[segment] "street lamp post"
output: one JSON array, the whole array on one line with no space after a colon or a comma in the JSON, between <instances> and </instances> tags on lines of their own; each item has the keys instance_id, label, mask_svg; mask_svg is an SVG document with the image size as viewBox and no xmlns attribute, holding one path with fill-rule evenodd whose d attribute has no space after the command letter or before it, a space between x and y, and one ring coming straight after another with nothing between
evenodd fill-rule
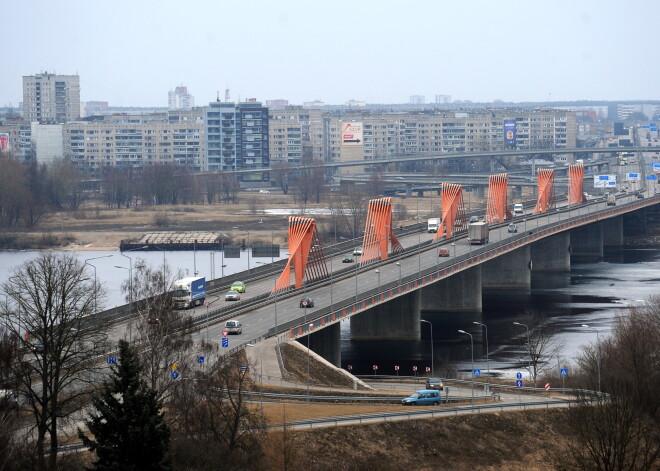
<instances>
[{"instance_id":1,"label":"street lamp post","mask_svg":"<svg viewBox=\"0 0 660 471\"><path fill-rule=\"evenodd\" d=\"M471 346L471 350L472 358L471 362L472 368L472 376L471 374L472 381L472 385L471 402L473 401L474 395L474 353L473 338L472 334L469 333L463 330L458 330L459 333L465 334L470 336Z\"/></svg>"},{"instance_id":2,"label":"street lamp post","mask_svg":"<svg viewBox=\"0 0 660 471\"><path fill-rule=\"evenodd\" d=\"M396 266L398 266L399 272L399 286L401 286L402 280L402 274L401 270L402 270L400 262L396 262Z\"/></svg>"},{"instance_id":3,"label":"street lamp post","mask_svg":"<svg viewBox=\"0 0 660 471\"><path fill-rule=\"evenodd\" d=\"M590 326L586 324L582 324L582 327L590 330L596 333L597 338L598 350L598 391L601 392L601 346L599 340L599 332L596 328L590 327Z\"/></svg>"},{"instance_id":4,"label":"street lamp post","mask_svg":"<svg viewBox=\"0 0 660 471\"><path fill-rule=\"evenodd\" d=\"M452 242L451 245L453 249L453 255L455 259L456 256L456 246L455 242Z\"/></svg>"},{"instance_id":5,"label":"street lamp post","mask_svg":"<svg viewBox=\"0 0 660 471\"><path fill-rule=\"evenodd\" d=\"M163 290L162 288L163 294L166 290L166 285L167 287L166 278L166 250L160 247L154 245L155 246L152 246L158 250L162 251L163 255L163 268L162 272L163 280ZM195 275L197 275L196 269L195 271Z\"/></svg>"},{"instance_id":6,"label":"street lamp post","mask_svg":"<svg viewBox=\"0 0 660 471\"><path fill-rule=\"evenodd\" d=\"M380 293L381 283L380 269L376 269L375 272L378 276L378 293Z\"/></svg>"},{"instance_id":7,"label":"street lamp post","mask_svg":"<svg viewBox=\"0 0 660 471\"><path fill-rule=\"evenodd\" d=\"M430 328L431 337L430 341L431 347L431 376L433 376L434 372L434 361L433 340L433 334L432 323L426 320L420 318L420 322L429 324Z\"/></svg>"},{"instance_id":8,"label":"street lamp post","mask_svg":"<svg viewBox=\"0 0 660 471\"><path fill-rule=\"evenodd\" d=\"M260 403L261 413L263 416L263 364L262 349L257 347L253 344L249 343L246 344L247 347L251 347L257 349L259 353L260 369Z\"/></svg>"},{"instance_id":9,"label":"street lamp post","mask_svg":"<svg viewBox=\"0 0 660 471\"><path fill-rule=\"evenodd\" d=\"M532 378L531 361L531 355L532 357L531 348L529 331L529 327L525 324L517 322L513 322L514 325L523 326L526 328L527 334L528 354L529 354L528 365L528 369L530 377L530 382Z\"/></svg>"},{"instance_id":10,"label":"street lamp post","mask_svg":"<svg viewBox=\"0 0 660 471\"><path fill-rule=\"evenodd\" d=\"M88 263L90 260L94 260L104 258L108 258L114 256L111 254L109 255L95 257L87 259L84 260L84 264L91 266L94 270L94 313L98 312L97 311L97 294L98 290L96 284L97 286L97 271L95 265Z\"/></svg>"},{"instance_id":11,"label":"street lamp post","mask_svg":"<svg viewBox=\"0 0 660 471\"><path fill-rule=\"evenodd\" d=\"M490 376L489 365L489 358L488 341L488 337L487 328L486 324L475 321L473 321L473 324L483 326L485 330L486 349L487 367L487 376Z\"/></svg>"}]
</instances>

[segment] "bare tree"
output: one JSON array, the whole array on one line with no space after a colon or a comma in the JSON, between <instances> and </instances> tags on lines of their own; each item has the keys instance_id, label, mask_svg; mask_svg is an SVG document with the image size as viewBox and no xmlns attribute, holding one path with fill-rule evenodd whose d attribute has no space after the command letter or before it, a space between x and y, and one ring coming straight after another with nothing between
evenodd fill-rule
<instances>
[{"instance_id":1,"label":"bare tree","mask_svg":"<svg viewBox=\"0 0 660 471\"><path fill-rule=\"evenodd\" d=\"M84 200L84 196L81 173L73 166L69 160L61 159L53 163L48 169L48 191L49 197L54 207L65 210L74 211L78 209Z\"/></svg>"},{"instance_id":2,"label":"bare tree","mask_svg":"<svg viewBox=\"0 0 660 471\"><path fill-rule=\"evenodd\" d=\"M287 162L278 162L273 165L273 178L276 183L282 190L283 194L287 195L289 190L290 183L292 179L291 175L292 171L291 165Z\"/></svg>"},{"instance_id":3,"label":"bare tree","mask_svg":"<svg viewBox=\"0 0 660 471\"><path fill-rule=\"evenodd\" d=\"M529 311L524 315L524 324L528 330L529 334L529 338L527 338L527 331L522 338L525 344L526 356L521 358L521 362L528 363L534 386L536 387L538 377L549 368L552 361L563 348L563 344L553 339L545 316L536 312Z\"/></svg>"},{"instance_id":4,"label":"bare tree","mask_svg":"<svg viewBox=\"0 0 660 471\"><path fill-rule=\"evenodd\" d=\"M168 265L152 268L142 259L137 259L131 282L125 282L122 287L128 301L139 300L133 305L137 311L129 327L130 340L140 346L138 353L142 367L142 374L149 387L158 393L158 398L166 400L173 385L170 376L174 363L182 375L189 366L185 359L190 356L193 343L191 335L192 329L192 318L184 312L176 310L172 297L171 287L174 280L182 277L181 273L171 276Z\"/></svg>"},{"instance_id":5,"label":"bare tree","mask_svg":"<svg viewBox=\"0 0 660 471\"><path fill-rule=\"evenodd\" d=\"M72 255L46 253L16 268L13 275L2 286L2 291L7 297L7 303L1 307L2 323L7 331L20 340L22 354L11 366L12 373L16 378L20 392L26 399L36 425L36 457L39 469L55 469L58 458L58 453L60 420L64 420L94 381L97 370L102 367L97 360L106 350L104 324L92 316L96 305L103 300L104 290L86 272L84 264ZM48 452L45 443L47 434L49 438Z\"/></svg>"}]
</instances>

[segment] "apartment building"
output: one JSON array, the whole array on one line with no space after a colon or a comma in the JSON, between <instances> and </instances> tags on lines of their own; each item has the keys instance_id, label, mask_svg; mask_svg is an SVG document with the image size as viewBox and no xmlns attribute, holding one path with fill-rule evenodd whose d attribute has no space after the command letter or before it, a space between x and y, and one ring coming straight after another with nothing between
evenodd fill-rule
<instances>
[{"instance_id":1,"label":"apartment building","mask_svg":"<svg viewBox=\"0 0 660 471\"><path fill-rule=\"evenodd\" d=\"M277 162L285 162L296 164L302 161L318 161L324 159L325 151L324 115L320 109L309 109L299 106L289 106L284 109L269 110L269 145L271 160L271 164Z\"/></svg>"},{"instance_id":2,"label":"apartment building","mask_svg":"<svg viewBox=\"0 0 660 471\"><path fill-rule=\"evenodd\" d=\"M78 75L58 75L45 72L30 76L23 76L23 118L30 122L53 123L64 123L80 118L80 81Z\"/></svg>"},{"instance_id":3,"label":"apartment building","mask_svg":"<svg viewBox=\"0 0 660 471\"><path fill-rule=\"evenodd\" d=\"M205 170L214 172L218 171L267 168L270 166L269 142L269 128L268 109L254 99L239 103L227 102L213 102L204 108L204 127L206 134L205 138L207 157L205 164ZM250 174L247 178L258 181L267 179L267 174ZM242 180L243 176L239 174L238 179Z\"/></svg>"},{"instance_id":4,"label":"apartment building","mask_svg":"<svg viewBox=\"0 0 660 471\"><path fill-rule=\"evenodd\" d=\"M103 167L114 166L121 168L132 167L138 170L147 165L168 163L181 165L195 171L201 171L204 167L204 124L201 110L195 110L161 114L137 116L133 115L114 115L91 121L83 121L68 123L63 129L65 154L82 172L99 177Z\"/></svg>"},{"instance_id":5,"label":"apartment building","mask_svg":"<svg viewBox=\"0 0 660 471\"><path fill-rule=\"evenodd\" d=\"M183 86L177 86L174 91L168 91L168 108L170 111L179 110L191 110L194 106L194 98L188 91L187 87Z\"/></svg>"}]
</instances>

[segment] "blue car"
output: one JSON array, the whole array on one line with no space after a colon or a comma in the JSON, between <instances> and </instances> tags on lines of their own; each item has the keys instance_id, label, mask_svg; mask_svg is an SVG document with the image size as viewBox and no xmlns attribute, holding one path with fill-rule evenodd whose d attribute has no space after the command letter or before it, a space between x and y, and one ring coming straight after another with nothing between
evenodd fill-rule
<instances>
[{"instance_id":1,"label":"blue car","mask_svg":"<svg viewBox=\"0 0 660 471\"><path fill-rule=\"evenodd\" d=\"M440 404L442 399L440 391L436 390L421 390L415 392L409 397L403 399L402 402L403 405L409 405L413 406L420 405L436 405Z\"/></svg>"}]
</instances>

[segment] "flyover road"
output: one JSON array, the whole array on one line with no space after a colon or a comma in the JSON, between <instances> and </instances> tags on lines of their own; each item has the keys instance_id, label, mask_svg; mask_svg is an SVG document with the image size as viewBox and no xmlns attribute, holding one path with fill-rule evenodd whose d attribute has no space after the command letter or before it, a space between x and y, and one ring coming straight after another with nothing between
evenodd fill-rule
<instances>
[{"instance_id":1,"label":"flyover road","mask_svg":"<svg viewBox=\"0 0 660 471\"><path fill-rule=\"evenodd\" d=\"M331 306L336 309L352 302L363 293L391 284L397 283L422 271L443 267L450 264L455 260L479 250L482 246L470 246L464 236L454 242L441 241L429 246L418 254L404 253L394 256L390 256L389 260L358 270L358 263L354 265L356 269L355 274L338 280L328 281L322 286L297 290L297 296L278 299L276 303L255 309L237 317L243 323L243 334L230 339L230 348L261 338L266 335L269 329L275 327L275 308L277 312L277 326L295 321L304 323L319 316L321 310ZM511 220L518 224L519 230L525 233L537 231L547 224L555 223L579 216L586 216L608 208L604 200L593 200L571 208L563 207L540 216L521 215ZM507 233L507 226L503 226L491 229L489 246L511 240L520 234ZM274 285L274 279L268 279L248 285L248 297L270 291ZM403 237L402 246L407 247L430 241L435 234L420 233ZM197 335L200 339L205 336L216 342L221 336L222 324L203 327ZM309 296L314 300L315 308L303 309L298 306L302 296ZM327 265L335 271L348 265L341 263L341 256L336 256L329 260ZM636 201L633 194L619 195L617 203L619 205ZM451 256L441 258L436 255L439 245L448 248ZM205 311L199 308L194 313L200 314ZM646 197L652 196L647 188Z\"/></svg>"}]
</instances>

